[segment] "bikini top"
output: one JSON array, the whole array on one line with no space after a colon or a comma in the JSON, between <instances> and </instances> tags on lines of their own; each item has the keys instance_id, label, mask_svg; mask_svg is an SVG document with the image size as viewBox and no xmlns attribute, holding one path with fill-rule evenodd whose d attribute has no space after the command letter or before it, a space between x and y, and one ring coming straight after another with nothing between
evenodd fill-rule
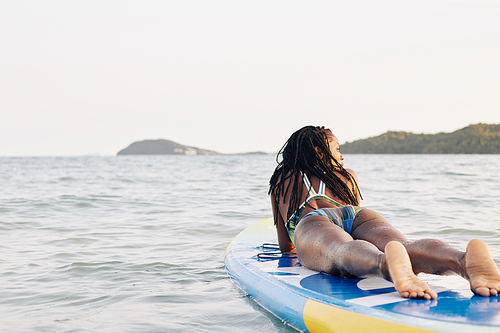
<instances>
[{"instance_id":1,"label":"bikini top","mask_svg":"<svg viewBox=\"0 0 500 333\"><path fill-rule=\"evenodd\" d=\"M309 179L305 173L301 172L303 181L308 189L309 195L307 199L302 203L292 216L286 221L286 226L288 230L291 226L295 227L298 223L301 215L303 211L309 204L315 200L324 200L340 208L345 206L327 196L326 193L326 186L322 180L320 180L319 188L317 193L313 188Z\"/></svg>"}]
</instances>

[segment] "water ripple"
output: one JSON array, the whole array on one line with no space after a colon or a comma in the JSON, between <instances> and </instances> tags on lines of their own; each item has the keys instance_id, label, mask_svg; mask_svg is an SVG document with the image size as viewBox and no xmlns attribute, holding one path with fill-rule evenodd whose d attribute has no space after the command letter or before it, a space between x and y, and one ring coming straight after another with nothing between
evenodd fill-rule
<instances>
[{"instance_id":1,"label":"water ripple","mask_svg":"<svg viewBox=\"0 0 500 333\"><path fill-rule=\"evenodd\" d=\"M289 327L263 310L229 281L222 262L227 245L245 226L272 215L267 189L269 178L275 166L274 155L235 156L143 156L0 158L0 231L4 233L1 244L0 281L3 290L0 305L3 317L0 327L5 331L105 332L109 331L154 332L214 332L295 332ZM378 210L410 238L440 238L462 250L472 237L484 239L491 247L492 255L500 263L500 180L498 174L499 156L476 156L473 163L465 162L463 156L425 155L346 155L346 166L357 170L364 199L363 206Z\"/></svg>"}]
</instances>

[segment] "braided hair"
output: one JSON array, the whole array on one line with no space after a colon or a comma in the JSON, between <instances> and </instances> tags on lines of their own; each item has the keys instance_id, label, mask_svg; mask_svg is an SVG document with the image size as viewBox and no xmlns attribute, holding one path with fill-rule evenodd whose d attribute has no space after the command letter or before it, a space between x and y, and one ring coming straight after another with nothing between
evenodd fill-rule
<instances>
[{"instance_id":1,"label":"braided hair","mask_svg":"<svg viewBox=\"0 0 500 333\"><path fill-rule=\"evenodd\" d=\"M291 135L291 136L278 153L276 160L278 164L270 180L269 194L274 194L274 208L275 224L276 224L278 213L278 206L281 197L288 193L291 185L292 185L290 201L288 208L287 217L291 216L299 207L301 203L303 186L299 186L299 177L301 177L301 171L309 175L314 175L324 182L329 189L334 192L336 196L349 205L359 205L356 195L344 181L335 174L339 173L349 182L354 185L355 190L359 192L358 186L355 180L349 172L343 168L339 161L335 160L330 151L327 135L331 131L325 127L305 126ZM291 180L285 189L285 183L287 179Z\"/></svg>"}]
</instances>

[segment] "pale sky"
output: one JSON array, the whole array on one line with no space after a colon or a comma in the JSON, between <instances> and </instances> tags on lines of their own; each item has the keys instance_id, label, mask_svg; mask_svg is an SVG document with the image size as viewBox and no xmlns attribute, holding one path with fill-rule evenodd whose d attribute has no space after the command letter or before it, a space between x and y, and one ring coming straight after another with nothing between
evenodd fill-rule
<instances>
[{"instance_id":1,"label":"pale sky","mask_svg":"<svg viewBox=\"0 0 500 333\"><path fill-rule=\"evenodd\" d=\"M342 143L381 134L391 130L425 133L450 132L474 123L500 124L500 1L403 0L333 1L208 1L136 1L114 0L84 1L0 0L0 156L67 156L92 154L113 155L133 142L148 139L168 139L182 144L229 153L256 151L276 152L293 132L305 125L324 125L332 129Z\"/></svg>"}]
</instances>

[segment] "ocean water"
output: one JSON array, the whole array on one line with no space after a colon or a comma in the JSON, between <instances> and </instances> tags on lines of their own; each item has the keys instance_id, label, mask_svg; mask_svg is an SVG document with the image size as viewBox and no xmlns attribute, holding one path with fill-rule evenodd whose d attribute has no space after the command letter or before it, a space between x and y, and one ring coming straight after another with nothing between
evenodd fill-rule
<instances>
[{"instance_id":1,"label":"ocean water","mask_svg":"<svg viewBox=\"0 0 500 333\"><path fill-rule=\"evenodd\" d=\"M289 332L295 331L261 308L232 283L224 270L223 257L227 246L238 233L253 222L272 215L267 190L268 180L276 164L274 155L223 155L210 156L0 157L0 289L0 330L11 332ZM379 211L411 239L430 237L444 240L463 251L470 238L481 238L489 245L496 262L500 264L500 155L347 155L346 167L356 170L364 198L362 205Z\"/></svg>"}]
</instances>

